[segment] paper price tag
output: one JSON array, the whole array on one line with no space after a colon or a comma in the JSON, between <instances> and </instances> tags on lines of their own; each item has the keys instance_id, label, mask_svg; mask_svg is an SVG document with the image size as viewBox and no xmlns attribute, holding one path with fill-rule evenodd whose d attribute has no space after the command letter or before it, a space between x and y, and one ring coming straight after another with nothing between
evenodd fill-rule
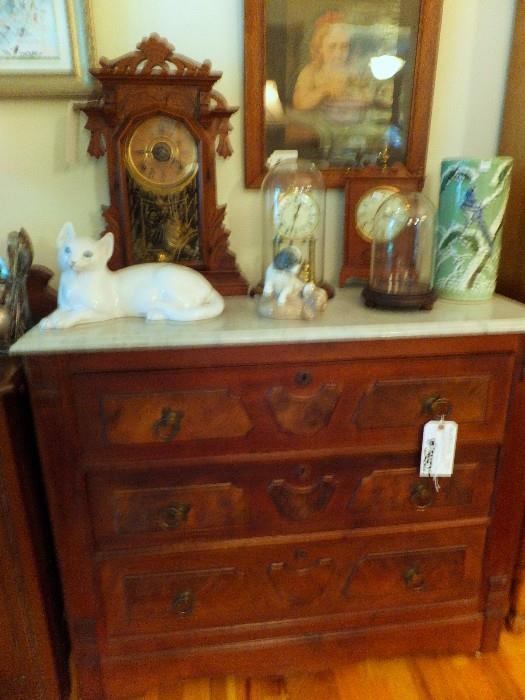
<instances>
[{"instance_id":1,"label":"paper price tag","mask_svg":"<svg viewBox=\"0 0 525 700\"><path fill-rule=\"evenodd\" d=\"M424 427L420 466L420 476L441 477L451 476L453 472L458 425L455 421L434 420L426 423Z\"/></svg>"}]
</instances>

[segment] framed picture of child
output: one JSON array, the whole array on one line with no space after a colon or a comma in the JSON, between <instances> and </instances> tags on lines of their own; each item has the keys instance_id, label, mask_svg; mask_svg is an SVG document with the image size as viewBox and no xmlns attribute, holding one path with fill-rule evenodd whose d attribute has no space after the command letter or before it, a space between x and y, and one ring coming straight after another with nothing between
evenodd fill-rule
<instances>
[{"instance_id":1,"label":"framed picture of child","mask_svg":"<svg viewBox=\"0 0 525 700\"><path fill-rule=\"evenodd\" d=\"M429 120L442 7L442 0L286 0L245 0L245 180L248 187L258 187L265 173L267 159L274 150L296 150L300 156L313 161L323 170L328 187L343 187L347 178L378 167L383 172L395 164L401 164L416 176L424 172Z\"/></svg>"}]
</instances>

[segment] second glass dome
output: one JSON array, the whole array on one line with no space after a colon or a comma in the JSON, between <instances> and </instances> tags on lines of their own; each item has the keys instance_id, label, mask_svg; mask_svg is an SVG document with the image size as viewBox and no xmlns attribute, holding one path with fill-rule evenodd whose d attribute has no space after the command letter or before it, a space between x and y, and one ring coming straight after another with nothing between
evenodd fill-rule
<instances>
[{"instance_id":1,"label":"second glass dome","mask_svg":"<svg viewBox=\"0 0 525 700\"><path fill-rule=\"evenodd\" d=\"M434 298L433 292L435 224L436 212L434 205L426 196L419 192L397 192L386 199L378 209L373 221L371 260L369 282L364 294L366 300L372 306L431 308Z\"/></svg>"}]
</instances>

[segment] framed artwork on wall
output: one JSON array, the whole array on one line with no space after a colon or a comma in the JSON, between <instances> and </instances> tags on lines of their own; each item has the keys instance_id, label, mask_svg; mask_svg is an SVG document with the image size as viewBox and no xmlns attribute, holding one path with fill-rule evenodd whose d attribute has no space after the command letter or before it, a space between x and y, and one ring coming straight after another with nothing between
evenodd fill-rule
<instances>
[{"instance_id":1,"label":"framed artwork on wall","mask_svg":"<svg viewBox=\"0 0 525 700\"><path fill-rule=\"evenodd\" d=\"M266 159L275 150L297 150L299 156L313 161L323 171L328 187L343 187L348 177L359 176L360 169L377 167L383 174L390 164L401 164L414 175L421 175L424 170L442 4L442 0L302 0L245 0L245 180L247 188L259 186L265 173Z\"/></svg>"},{"instance_id":2,"label":"framed artwork on wall","mask_svg":"<svg viewBox=\"0 0 525 700\"><path fill-rule=\"evenodd\" d=\"M94 64L94 42L90 0L19 0L0 3L0 97L53 97L83 95L93 90L89 70Z\"/></svg>"}]
</instances>

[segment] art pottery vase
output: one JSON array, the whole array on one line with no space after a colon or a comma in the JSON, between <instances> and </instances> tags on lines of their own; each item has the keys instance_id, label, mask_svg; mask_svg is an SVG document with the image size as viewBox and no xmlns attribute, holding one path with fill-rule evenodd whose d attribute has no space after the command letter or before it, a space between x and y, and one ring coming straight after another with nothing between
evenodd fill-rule
<instances>
[{"instance_id":1,"label":"art pottery vase","mask_svg":"<svg viewBox=\"0 0 525 700\"><path fill-rule=\"evenodd\" d=\"M508 198L513 160L509 157L495 157L490 159L447 159L442 162L441 172L436 253L435 282L434 288L439 297L459 301L483 301L491 298L495 289L501 246L503 219Z\"/></svg>"}]
</instances>

